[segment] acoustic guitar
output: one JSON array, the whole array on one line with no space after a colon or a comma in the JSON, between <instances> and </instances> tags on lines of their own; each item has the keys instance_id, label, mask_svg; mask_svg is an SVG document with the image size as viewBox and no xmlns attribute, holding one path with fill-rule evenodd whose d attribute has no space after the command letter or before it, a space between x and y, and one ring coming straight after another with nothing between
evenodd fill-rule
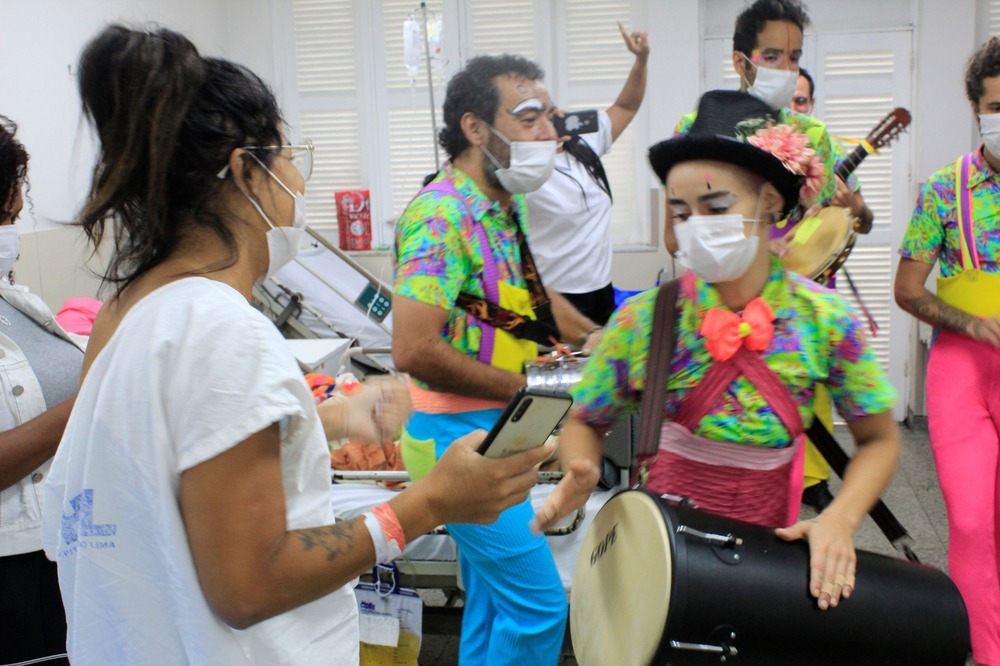
<instances>
[{"instance_id":1,"label":"acoustic guitar","mask_svg":"<svg viewBox=\"0 0 1000 666\"><path fill-rule=\"evenodd\" d=\"M804 275L825 285L846 261L856 241L855 219L846 208L835 206L824 207L817 215L803 219L796 225L794 238L789 242L789 252L782 259L784 266L791 271ZM881 120L878 124L835 169L835 174L845 181L868 155L888 146L910 123L911 115L905 108L896 108Z\"/></svg>"}]
</instances>

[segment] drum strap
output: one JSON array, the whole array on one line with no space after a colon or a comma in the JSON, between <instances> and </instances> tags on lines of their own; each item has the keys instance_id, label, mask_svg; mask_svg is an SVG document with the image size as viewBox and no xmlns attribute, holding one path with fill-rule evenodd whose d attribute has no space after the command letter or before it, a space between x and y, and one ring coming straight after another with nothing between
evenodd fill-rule
<instances>
[{"instance_id":1,"label":"drum strap","mask_svg":"<svg viewBox=\"0 0 1000 666\"><path fill-rule=\"evenodd\" d=\"M659 288L654 307L654 317L647 368L646 386L642 397L638 445L637 452L639 456L652 456L658 448L663 416L663 404L668 376L676 342L676 329L675 322L680 280L674 279L664 284Z\"/></svg>"}]
</instances>

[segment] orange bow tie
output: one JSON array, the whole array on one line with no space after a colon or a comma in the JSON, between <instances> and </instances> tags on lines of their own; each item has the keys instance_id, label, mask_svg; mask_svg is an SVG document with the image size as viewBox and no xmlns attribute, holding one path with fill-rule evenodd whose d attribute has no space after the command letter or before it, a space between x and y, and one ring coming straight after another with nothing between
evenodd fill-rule
<instances>
[{"instance_id":1,"label":"orange bow tie","mask_svg":"<svg viewBox=\"0 0 1000 666\"><path fill-rule=\"evenodd\" d=\"M716 308L710 309L704 319L700 332L706 339L706 347L715 361L724 361L733 356L744 342L747 348L753 351L764 351L770 343L773 333L774 313L763 299L759 297L748 303L741 316L730 311Z\"/></svg>"}]
</instances>

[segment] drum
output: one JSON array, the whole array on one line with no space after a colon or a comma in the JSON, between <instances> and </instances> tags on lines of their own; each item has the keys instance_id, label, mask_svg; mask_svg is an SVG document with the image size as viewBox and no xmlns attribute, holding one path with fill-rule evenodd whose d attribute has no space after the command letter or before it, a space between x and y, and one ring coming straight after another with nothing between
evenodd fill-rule
<instances>
[{"instance_id":1,"label":"drum","mask_svg":"<svg viewBox=\"0 0 1000 666\"><path fill-rule=\"evenodd\" d=\"M565 392L580 381L587 358L579 355L560 356L548 361L525 364L526 381L527 387L540 388Z\"/></svg>"},{"instance_id":2,"label":"drum","mask_svg":"<svg viewBox=\"0 0 1000 666\"><path fill-rule=\"evenodd\" d=\"M808 543L781 541L770 529L720 517L672 503L643 490L629 490L616 495L599 512L583 540L574 575L570 618L574 652L580 666L734 663L739 664L926 664L963 666L969 650L969 627L964 604L956 587L944 573L929 567L858 550L856 589L850 598L823 612L808 592L809 562Z\"/></svg>"},{"instance_id":3,"label":"drum","mask_svg":"<svg viewBox=\"0 0 1000 666\"><path fill-rule=\"evenodd\" d=\"M796 226L795 237L789 242L789 253L782 258L782 263L787 269L810 278L825 285L846 261L856 241L857 235L854 229L854 219L846 208L833 206L821 209L818 214L800 221Z\"/></svg>"}]
</instances>

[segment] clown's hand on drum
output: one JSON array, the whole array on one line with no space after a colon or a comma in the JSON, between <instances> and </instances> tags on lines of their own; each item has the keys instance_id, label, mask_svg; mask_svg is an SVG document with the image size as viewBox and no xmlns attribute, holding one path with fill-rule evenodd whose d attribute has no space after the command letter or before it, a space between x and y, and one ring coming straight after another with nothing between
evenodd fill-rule
<instances>
[{"instance_id":1,"label":"clown's hand on drum","mask_svg":"<svg viewBox=\"0 0 1000 666\"><path fill-rule=\"evenodd\" d=\"M818 600L818 607L824 610L839 603L840 599L850 597L855 587L855 568L857 559L853 544L853 535L891 478L899 456L899 435L891 410L847 421L847 425L857 446L857 452L845 472L842 485L833 502L817 518L777 530L777 535L784 540L807 539L810 549L810 594Z\"/></svg>"},{"instance_id":2,"label":"clown's hand on drum","mask_svg":"<svg viewBox=\"0 0 1000 666\"><path fill-rule=\"evenodd\" d=\"M559 439L559 456L564 476L551 493L533 519L531 526L532 531L537 534L544 532L564 517L576 511L585 504L600 478L601 462L601 444L602 438L596 430L570 417L562 430Z\"/></svg>"},{"instance_id":3,"label":"clown's hand on drum","mask_svg":"<svg viewBox=\"0 0 1000 666\"><path fill-rule=\"evenodd\" d=\"M776 530L777 536L788 541L807 539L810 547L810 577L809 590L811 595L818 600L818 607L822 610L837 606L841 599L849 598L855 586L855 571L857 558L853 543L854 527L845 519L826 511L818 517L799 522L789 527Z\"/></svg>"}]
</instances>

